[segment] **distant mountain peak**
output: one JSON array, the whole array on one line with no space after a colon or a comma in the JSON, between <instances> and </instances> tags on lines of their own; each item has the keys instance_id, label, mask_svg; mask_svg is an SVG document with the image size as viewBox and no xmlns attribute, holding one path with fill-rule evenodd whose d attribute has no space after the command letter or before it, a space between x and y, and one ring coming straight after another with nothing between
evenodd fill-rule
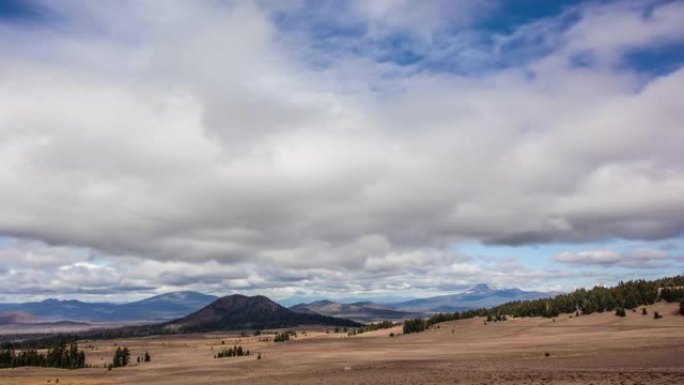
<instances>
[{"instance_id":1,"label":"distant mountain peak","mask_svg":"<svg viewBox=\"0 0 684 385\"><path fill-rule=\"evenodd\" d=\"M479 293L484 292L490 292L494 290L486 283L479 283L468 290L468 292L475 292Z\"/></svg>"},{"instance_id":2,"label":"distant mountain peak","mask_svg":"<svg viewBox=\"0 0 684 385\"><path fill-rule=\"evenodd\" d=\"M330 300L324 299L325 300L321 300L310 303L307 305L332 305L337 303Z\"/></svg>"},{"instance_id":3,"label":"distant mountain peak","mask_svg":"<svg viewBox=\"0 0 684 385\"><path fill-rule=\"evenodd\" d=\"M62 300L53 298L49 298L42 301L41 302L41 303L48 304L71 304L80 303L80 301L76 300Z\"/></svg>"},{"instance_id":4,"label":"distant mountain peak","mask_svg":"<svg viewBox=\"0 0 684 385\"><path fill-rule=\"evenodd\" d=\"M60 303L61 301L57 299L53 298L49 298L42 301L40 302L44 304L49 304Z\"/></svg>"},{"instance_id":5,"label":"distant mountain peak","mask_svg":"<svg viewBox=\"0 0 684 385\"><path fill-rule=\"evenodd\" d=\"M537 299L550 296L548 293L532 291L524 291L516 288L510 289L495 289L485 283L480 283L461 293L419 299L398 303L391 305L396 309L410 311L449 312L490 307L513 301Z\"/></svg>"},{"instance_id":6,"label":"distant mountain peak","mask_svg":"<svg viewBox=\"0 0 684 385\"><path fill-rule=\"evenodd\" d=\"M362 322L374 322L380 320L395 320L413 318L420 316L421 314L409 312L405 312L394 309L368 301L364 301L352 303L340 303L329 300L320 300L309 303L303 303L290 307L289 309L298 313L305 314L316 314L341 318Z\"/></svg>"}]
</instances>

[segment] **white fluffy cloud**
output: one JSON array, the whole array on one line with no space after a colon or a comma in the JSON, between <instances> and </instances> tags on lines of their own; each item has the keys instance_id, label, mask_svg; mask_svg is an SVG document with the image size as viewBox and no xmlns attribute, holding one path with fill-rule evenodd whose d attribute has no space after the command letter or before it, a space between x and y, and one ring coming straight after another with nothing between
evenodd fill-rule
<instances>
[{"instance_id":1,"label":"white fluffy cloud","mask_svg":"<svg viewBox=\"0 0 684 385\"><path fill-rule=\"evenodd\" d=\"M79 253L84 249L114 259L134 258L161 278L140 277L130 287L198 282L239 287L287 286L289 273L294 281L325 279L333 287L340 272L359 289L374 289L362 280L370 274L385 274L384 285L401 285L407 274L425 273L445 265L443 281L482 271L452 249L462 240L510 244L562 241L581 242L608 238L661 239L679 235L684 228L684 166L680 150L684 148L683 69L652 80L614 64L624 50L684 39L684 9L678 2L658 6L646 17L638 6L609 5L577 11L581 19L568 28L551 28L559 45L538 59L475 77L399 66L348 53L316 52L316 41L280 30L266 4L165 3L125 1L117 8L70 1L56 9L46 1L47 14L59 13L66 22L61 27L2 24L0 89L0 233L12 238L41 241ZM383 28L410 28L416 20L404 18L401 3L354 8L365 19L386 21ZM21 264L64 262L60 282L70 283L75 273L106 272L103 267L78 265L61 249L50 257L24 254ZM589 67L572 66L571 56L586 49L612 59ZM322 69L301 58L308 55L328 58ZM516 41L536 32L529 26L513 32ZM433 19L435 7L411 16ZM127 280L118 261L114 273ZM420 278L413 277L409 285L421 286Z\"/></svg>"},{"instance_id":2,"label":"white fluffy cloud","mask_svg":"<svg viewBox=\"0 0 684 385\"><path fill-rule=\"evenodd\" d=\"M622 252L610 249L593 250L574 252L565 252L557 254L554 259L559 262L568 264L589 265L599 265L605 267L611 267L615 266L639 269L650 269L667 267L671 267L671 262L678 259L681 260L681 256L673 255L666 250L660 249L640 249L629 252Z\"/></svg>"}]
</instances>

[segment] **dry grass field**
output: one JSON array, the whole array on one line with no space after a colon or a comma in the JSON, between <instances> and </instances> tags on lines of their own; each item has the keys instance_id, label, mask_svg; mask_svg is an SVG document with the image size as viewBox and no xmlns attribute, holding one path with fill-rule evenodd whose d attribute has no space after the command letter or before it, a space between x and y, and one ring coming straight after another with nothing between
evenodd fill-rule
<instances>
[{"instance_id":1,"label":"dry grass field","mask_svg":"<svg viewBox=\"0 0 684 385\"><path fill-rule=\"evenodd\" d=\"M227 334L200 334L125 340L106 340L81 343L93 368L72 371L59 369L25 368L0 370L0 385L53 384L59 379L59 384L238 384L321 384L398 385L469 384L476 385L499 384L570 384L617 385L684 384L684 317L676 315L676 305L660 303L649 307L647 316L629 311L625 319L607 313L577 317L564 315L554 320L537 318L515 319L485 325L482 319L448 322L422 333L389 338L389 332L400 333L400 327L350 337L309 328L305 336L300 329L297 340L277 344L254 337L243 338ZM102 367L111 359L115 346L126 346L132 351L133 365L108 371ZM252 356L214 359L214 353L237 343L253 352ZM152 363L137 364L135 357L147 351L152 355ZM659 320L652 319L654 310L665 316ZM261 353L263 358L257 361L256 353Z\"/></svg>"}]
</instances>

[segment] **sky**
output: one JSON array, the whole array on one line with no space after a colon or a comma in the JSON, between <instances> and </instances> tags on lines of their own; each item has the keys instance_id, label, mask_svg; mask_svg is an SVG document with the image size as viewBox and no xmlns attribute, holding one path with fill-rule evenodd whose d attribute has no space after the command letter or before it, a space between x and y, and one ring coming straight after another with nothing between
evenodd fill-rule
<instances>
[{"instance_id":1,"label":"sky","mask_svg":"<svg viewBox=\"0 0 684 385\"><path fill-rule=\"evenodd\" d=\"M406 298L458 292L483 281L495 287L558 291L684 273L684 1L408 0L291 1L7 0L0 2L0 303L68 297L89 301L126 301L180 289L216 294L264 294L278 300L330 298Z\"/></svg>"}]
</instances>

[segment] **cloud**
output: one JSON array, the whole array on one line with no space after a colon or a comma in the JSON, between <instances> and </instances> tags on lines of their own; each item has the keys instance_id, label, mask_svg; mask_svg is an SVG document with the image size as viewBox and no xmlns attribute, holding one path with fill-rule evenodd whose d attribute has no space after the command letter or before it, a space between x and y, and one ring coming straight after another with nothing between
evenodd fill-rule
<instances>
[{"instance_id":1,"label":"cloud","mask_svg":"<svg viewBox=\"0 0 684 385\"><path fill-rule=\"evenodd\" d=\"M3 267L12 268L54 268L66 264L79 262L90 259L90 253L85 249L80 249L68 246L50 246L38 241L32 241L17 239L4 239L4 242L0 242L0 261L4 262Z\"/></svg>"},{"instance_id":2,"label":"cloud","mask_svg":"<svg viewBox=\"0 0 684 385\"><path fill-rule=\"evenodd\" d=\"M660 249L642 249L630 252L621 252L609 249L603 249L599 250L594 250L574 252L565 252L557 254L554 258L555 261L568 264L585 265L598 265L604 267L610 267L615 266L638 269L651 268L649 269L668 267L675 258L668 251Z\"/></svg>"},{"instance_id":3,"label":"cloud","mask_svg":"<svg viewBox=\"0 0 684 385\"><path fill-rule=\"evenodd\" d=\"M45 19L33 25L2 23L0 85L0 233L23 242L38 242L51 249L30 254L21 243L0 255L1 260L19 259L12 279L28 289L26 270L44 266L68 266L52 277L52 288L97 286L98 277L109 274L108 287L184 286L290 289L294 284L351 291L438 287L451 280L467 283L469 274L483 273L485 269L452 250L461 241L518 245L561 241L581 243L611 238L668 239L684 231L684 170L681 163L684 75L682 67L657 79L615 64L627 51L683 41L679 3L624 6L618 3L586 5L500 35L496 43L484 43L477 23L483 12L460 1L443 14L441 2L430 3L414 13L406 13L406 2L356 3L346 11L352 24L376 26L323 37L314 33L316 20L303 25L304 33L276 16L303 12L308 7L258 3L168 2L162 7L143 0L104 8L84 2L66 2L58 8L43 1ZM128 270L117 261L113 268L77 264L90 261L80 253L90 253L114 261L131 259L160 275L156 278ZM383 59L382 49L397 55L387 38L395 38L421 58L417 64ZM573 66L572 56L589 50L603 60L593 66ZM506 61L505 43L536 52L521 59ZM458 28L444 30L442 22L459 13ZM548 36L543 50L533 50L540 29ZM475 75L466 70L485 62L489 70ZM429 277L440 268L452 274ZM358 40L360 50L345 50Z\"/></svg>"}]
</instances>

